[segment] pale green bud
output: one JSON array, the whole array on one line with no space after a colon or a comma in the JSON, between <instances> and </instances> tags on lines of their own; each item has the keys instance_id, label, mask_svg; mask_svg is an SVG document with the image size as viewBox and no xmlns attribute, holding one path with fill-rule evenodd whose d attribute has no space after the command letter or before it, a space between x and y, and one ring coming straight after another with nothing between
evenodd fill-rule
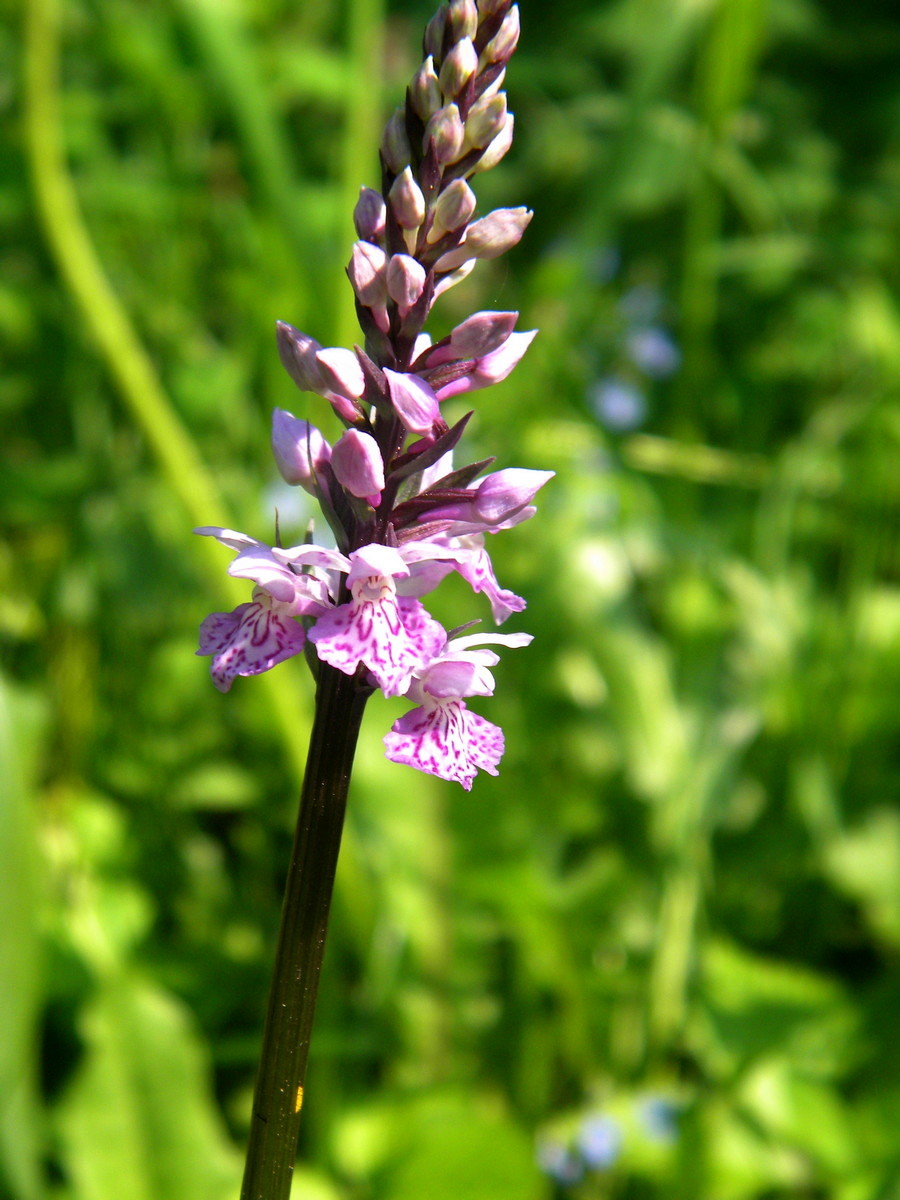
<instances>
[{"instance_id":1,"label":"pale green bud","mask_svg":"<svg viewBox=\"0 0 900 1200\"><path fill-rule=\"evenodd\" d=\"M390 189L389 198L394 216L402 229L417 230L424 220L426 208L424 195L414 178L410 167L406 166L402 172L398 175Z\"/></svg>"},{"instance_id":2,"label":"pale green bud","mask_svg":"<svg viewBox=\"0 0 900 1200\"><path fill-rule=\"evenodd\" d=\"M443 103L443 99L437 74L434 69L434 59L430 54L425 60L411 80L409 87L410 101L415 112L423 122L427 122L430 117Z\"/></svg>"},{"instance_id":3,"label":"pale green bud","mask_svg":"<svg viewBox=\"0 0 900 1200\"><path fill-rule=\"evenodd\" d=\"M444 95L455 99L461 95L478 68L478 55L470 38L466 37L456 43L443 62L439 75L440 88Z\"/></svg>"},{"instance_id":4,"label":"pale green bud","mask_svg":"<svg viewBox=\"0 0 900 1200\"><path fill-rule=\"evenodd\" d=\"M397 108L385 126L380 147L383 159L392 172L399 174L410 163L412 155L406 131L405 116L405 105Z\"/></svg>"},{"instance_id":5,"label":"pale green bud","mask_svg":"<svg viewBox=\"0 0 900 1200\"><path fill-rule=\"evenodd\" d=\"M516 47L520 34L520 20L518 7L513 5L503 20L498 31L482 50L482 62L501 63L508 61Z\"/></svg>"},{"instance_id":6,"label":"pale green bud","mask_svg":"<svg viewBox=\"0 0 900 1200\"><path fill-rule=\"evenodd\" d=\"M509 113L501 130L489 145L473 168L473 173L486 171L497 165L508 151L513 141L514 125L514 119L513 114Z\"/></svg>"},{"instance_id":7,"label":"pale green bud","mask_svg":"<svg viewBox=\"0 0 900 1200\"><path fill-rule=\"evenodd\" d=\"M429 142L433 140L437 159L440 164L452 163L458 158L463 148L465 132L457 105L451 103L437 110L428 121L423 138L423 151L427 151Z\"/></svg>"},{"instance_id":8,"label":"pale green bud","mask_svg":"<svg viewBox=\"0 0 900 1200\"><path fill-rule=\"evenodd\" d=\"M450 4L444 2L431 19L426 27L423 41L425 52L436 59L440 59L442 51L443 39Z\"/></svg>"},{"instance_id":9,"label":"pale green bud","mask_svg":"<svg viewBox=\"0 0 900 1200\"><path fill-rule=\"evenodd\" d=\"M427 235L427 242L432 244L440 239L445 233L457 230L466 225L475 211L477 201L474 192L464 180L458 179L451 182L440 194L433 207L433 221Z\"/></svg>"},{"instance_id":10,"label":"pale green bud","mask_svg":"<svg viewBox=\"0 0 900 1200\"><path fill-rule=\"evenodd\" d=\"M454 44L463 38L474 38L478 25L478 11L475 0L451 0L447 17L451 32L451 39Z\"/></svg>"},{"instance_id":11,"label":"pale green bud","mask_svg":"<svg viewBox=\"0 0 900 1200\"><path fill-rule=\"evenodd\" d=\"M504 92L480 98L471 106L465 122L465 141L467 147L481 149L487 147L505 127L507 116L507 100Z\"/></svg>"}]
</instances>

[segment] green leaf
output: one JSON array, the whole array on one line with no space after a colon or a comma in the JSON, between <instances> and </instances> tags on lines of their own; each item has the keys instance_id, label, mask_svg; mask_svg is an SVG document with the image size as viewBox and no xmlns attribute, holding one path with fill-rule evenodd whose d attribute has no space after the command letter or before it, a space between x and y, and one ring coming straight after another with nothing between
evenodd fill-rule
<instances>
[{"instance_id":1,"label":"green leaf","mask_svg":"<svg viewBox=\"0 0 900 1200\"><path fill-rule=\"evenodd\" d=\"M138 979L125 976L106 982L82 1015L81 1030L85 1043L85 1057L62 1102L59 1113L59 1127L66 1160L80 1200L233 1200L239 1181L239 1163L222 1130L209 1088L207 1067L199 1039L184 1008L169 995Z\"/></svg>"},{"instance_id":2,"label":"green leaf","mask_svg":"<svg viewBox=\"0 0 900 1200\"><path fill-rule=\"evenodd\" d=\"M0 675L0 779L4 780L0 801L0 928L0 997L2 1001L2 1034L0 1038L0 1179L4 1178L14 1197L30 1200L39 1194L38 1104L34 1075L35 1029L42 991L39 970L39 950L36 918L38 892L35 835L32 819L34 762L43 727L44 709L32 695L13 688Z\"/></svg>"},{"instance_id":3,"label":"green leaf","mask_svg":"<svg viewBox=\"0 0 900 1200\"><path fill-rule=\"evenodd\" d=\"M527 1200L540 1194L543 1186L530 1141L503 1113L484 1102L433 1096L407 1113L404 1133L409 1142L407 1151L389 1173L384 1200L495 1200L499 1197L514 1197L518 1200Z\"/></svg>"}]
</instances>

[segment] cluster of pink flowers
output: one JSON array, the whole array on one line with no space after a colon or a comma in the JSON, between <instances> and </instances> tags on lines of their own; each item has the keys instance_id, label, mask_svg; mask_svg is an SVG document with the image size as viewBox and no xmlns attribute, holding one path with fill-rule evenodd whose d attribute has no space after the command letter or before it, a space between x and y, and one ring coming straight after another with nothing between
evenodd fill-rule
<instances>
[{"instance_id":1,"label":"cluster of pink flowers","mask_svg":"<svg viewBox=\"0 0 900 1200\"><path fill-rule=\"evenodd\" d=\"M360 688L406 697L416 706L397 721L384 739L388 758L470 787L478 769L495 774L504 747L502 730L467 709L467 697L493 695L496 652L487 646L523 647L532 640L529 634L449 636L419 601L453 570L487 598L496 624L525 608L525 600L498 585L485 544L486 536L511 528L534 515L533 498L553 472L508 468L485 474L493 459L454 468L453 456L471 413L449 428L440 404L505 379L526 352L535 332L515 332L516 312L478 312L434 345L423 329L435 299L471 272L478 260L497 257L518 242L532 214L523 208L495 210L478 219L469 178L499 161L511 144L513 123L501 85L519 34L518 9L507 0L455 0L442 6L425 31L423 63L408 85L406 103L390 118L381 144L382 190L363 188L354 214L358 238L348 267L365 348L324 348L311 337L280 321L276 332L282 362L299 389L323 396L346 429L332 447L316 427L280 409L273 414L272 449L283 478L315 495L335 536L336 547L268 545L232 530L205 527L195 532L215 537L237 553L228 571L255 584L251 601L228 613L214 613L201 624L199 654L212 656L212 681L226 692L236 675L255 675L312 646L316 660L358 679Z\"/></svg>"}]
</instances>

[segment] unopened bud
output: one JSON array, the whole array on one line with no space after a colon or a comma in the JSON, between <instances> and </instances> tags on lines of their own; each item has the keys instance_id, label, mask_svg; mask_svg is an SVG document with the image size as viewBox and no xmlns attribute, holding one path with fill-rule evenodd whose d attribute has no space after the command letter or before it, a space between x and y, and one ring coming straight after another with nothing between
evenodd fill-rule
<instances>
[{"instance_id":1,"label":"unopened bud","mask_svg":"<svg viewBox=\"0 0 900 1200\"><path fill-rule=\"evenodd\" d=\"M463 148L465 132L457 105L452 103L437 110L428 120L423 137L423 152L427 152L429 142L433 142L435 155L439 164L447 164L456 160Z\"/></svg>"},{"instance_id":2,"label":"unopened bud","mask_svg":"<svg viewBox=\"0 0 900 1200\"><path fill-rule=\"evenodd\" d=\"M435 282L434 296L435 300L444 293L467 278L474 268L476 261L474 258L463 263L457 268L443 275Z\"/></svg>"},{"instance_id":3,"label":"unopened bud","mask_svg":"<svg viewBox=\"0 0 900 1200\"><path fill-rule=\"evenodd\" d=\"M464 37L455 44L445 59L440 69L439 81L443 95L455 99L461 95L472 77L477 71L479 58L470 37Z\"/></svg>"},{"instance_id":4,"label":"unopened bud","mask_svg":"<svg viewBox=\"0 0 900 1200\"><path fill-rule=\"evenodd\" d=\"M317 492L317 475L331 459L331 448L319 430L306 421L297 418L285 410L277 408L273 411L272 426L272 448L278 470L287 483L301 486L313 495Z\"/></svg>"},{"instance_id":5,"label":"unopened bud","mask_svg":"<svg viewBox=\"0 0 900 1200\"><path fill-rule=\"evenodd\" d=\"M488 259L500 256L519 242L533 214L524 207L497 209L469 226L461 244L441 257L436 264L436 269L441 272L451 270L470 259Z\"/></svg>"},{"instance_id":6,"label":"unopened bud","mask_svg":"<svg viewBox=\"0 0 900 1200\"><path fill-rule=\"evenodd\" d=\"M314 339L296 329L286 322L278 321L276 325L277 344L281 361L288 374L300 389L320 393L325 385L321 370L316 361L316 355L322 346Z\"/></svg>"},{"instance_id":7,"label":"unopened bud","mask_svg":"<svg viewBox=\"0 0 900 1200\"><path fill-rule=\"evenodd\" d=\"M440 418L440 408L434 392L426 382L416 375L400 373L385 368L384 374L387 378L392 404L396 413L408 431L421 434L430 433L434 425Z\"/></svg>"},{"instance_id":8,"label":"unopened bud","mask_svg":"<svg viewBox=\"0 0 900 1200\"><path fill-rule=\"evenodd\" d=\"M426 208L424 195L413 176L411 168L407 166L395 179L389 193L389 198L394 216L401 228L411 230L417 230L424 220Z\"/></svg>"},{"instance_id":9,"label":"unopened bud","mask_svg":"<svg viewBox=\"0 0 900 1200\"><path fill-rule=\"evenodd\" d=\"M482 21L509 7L509 0L480 0L478 7L480 16Z\"/></svg>"},{"instance_id":10,"label":"unopened bud","mask_svg":"<svg viewBox=\"0 0 900 1200\"><path fill-rule=\"evenodd\" d=\"M380 147L382 157L387 165L394 174L399 174L411 161L412 155L406 131L405 116L405 106L397 108L385 126Z\"/></svg>"},{"instance_id":11,"label":"unopened bud","mask_svg":"<svg viewBox=\"0 0 900 1200\"><path fill-rule=\"evenodd\" d=\"M504 18L498 31L482 50L481 58L482 64L487 62L496 63L505 63L510 58L516 47L520 34L520 20L518 7L514 4Z\"/></svg>"},{"instance_id":12,"label":"unopened bud","mask_svg":"<svg viewBox=\"0 0 900 1200\"><path fill-rule=\"evenodd\" d=\"M404 254L395 254L389 260L387 268L387 289L390 296L397 304L403 317L423 293L426 280L426 270L416 259Z\"/></svg>"},{"instance_id":13,"label":"unopened bud","mask_svg":"<svg viewBox=\"0 0 900 1200\"><path fill-rule=\"evenodd\" d=\"M423 122L427 122L429 118L443 103L438 77L434 69L434 60L432 55L428 55L411 80L409 87L409 96L413 109Z\"/></svg>"},{"instance_id":14,"label":"unopened bud","mask_svg":"<svg viewBox=\"0 0 900 1200\"><path fill-rule=\"evenodd\" d=\"M434 205L432 225L428 232L427 241L432 244L440 239L446 233L458 230L466 225L475 211L477 201L474 192L464 180L458 179L451 182L440 194Z\"/></svg>"},{"instance_id":15,"label":"unopened bud","mask_svg":"<svg viewBox=\"0 0 900 1200\"><path fill-rule=\"evenodd\" d=\"M351 428L342 435L332 450L331 464L338 482L354 496L369 499L376 503L385 484L383 459L373 435Z\"/></svg>"},{"instance_id":16,"label":"unopened bud","mask_svg":"<svg viewBox=\"0 0 900 1200\"><path fill-rule=\"evenodd\" d=\"M468 147L480 149L487 147L505 128L507 116L507 101L505 93L500 93L481 97L471 106L465 122L465 140Z\"/></svg>"},{"instance_id":17,"label":"unopened bud","mask_svg":"<svg viewBox=\"0 0 900 1200\"><path fill-rule=\"evenodd\" d=\"M358 236L362 239L368 241L376 241L384 234L385 228L386 206L381 194L373 189L366 187L362 187L353 214L354 223Z\"/></svg>"},{"instance_id":18,"label":"unopened bud","mask_svg":"<svg viewBox=\"0 0 900 1200\"><path fill-rule=\"evenodd\" d=\"M514 131L514 119L513 114L509 113L501 130L487 147L474 167L473 172L482 172L490 169L497 165L505 155L512 144Z\"/></svg>"},{"instance_id":19,"label":"unopened bud","mask_svg":"<svg viewBox=\"0 0 900 1200\"><path fill-rule=\"evenodd\" d=\"M488 525L495 525L508 519L531 502L539 489L553 477L556 472L532 470L520 468L508 468L488 475L476 489L474 507L478 517Z\"/></svg>"},{"instance_id":20,"label":"unopened bud","mask_svg":"<svg viewBox=\"0 0 900 1200\"><path fill-rule=\"evenodd\" d=\"M466 374L453 380L438 388L436 394L439 400L443 401L452 397L487 387L506 379L522 358L536 335L536 330L516 333L512 333L496 348L477 360L473 368Z\"/></svg>"},{"instance_id":21,"label":"unopened bud","mask_svg":"<svg viewBox=\"0 0 900 1200\"><path fill-rule=\"evenodd\" d=\"M357 357L351 350L340 347L321 349L316 356L316 360L323 373L328 391L349 399L356 399L362 396L365 389L365 378Z\"/></svg>"},{"instance_id":22,"label":"unopened bud","mask_svg":"<svg viewBox=\"0 0 900 1200\"><path fill-rule=\"evenodd\" d=\"M443 40L449 8L449 4L444 2L428 23L424 34L423 43L425 53L439 60L442 54Z\"/></svg>"},{"instance_id":23,"label":"unopened bud","mask_svg":"<svg viewBox=\"0 0 900 1200\"><path fill-rule=\"evenodd\" d=\"M374 308L384 304L386 296L386 284L385 277L386 255L381 248L364 241L357 241L354 245L348 271L349 278L359 300L365 307Z\"/></svg>"},{"instance_id":24,"label":"unopened bud","mask_svg":"<svg viewBox=\"0 0 900 1200\"><path fill-rule=\"evenodd\" d=\"M486 311L476 313L454 328L450 336L450 345L456 357L463 359L478 359L494 351L505 342L514 329L518 316L518 312L498 312Z\"/></svg>"},{"instance_id":25,"label":"unopened bud","mask_svg":"<svg viewBox=\"0 0 900 1200\"><path fill-rule=\"evenodd\" d=\"M451 41L455 43L464 38L474 38L478 24L478 11L475 0L451 0L446 18L450 29Z\"/></svg>"}]
</instances>

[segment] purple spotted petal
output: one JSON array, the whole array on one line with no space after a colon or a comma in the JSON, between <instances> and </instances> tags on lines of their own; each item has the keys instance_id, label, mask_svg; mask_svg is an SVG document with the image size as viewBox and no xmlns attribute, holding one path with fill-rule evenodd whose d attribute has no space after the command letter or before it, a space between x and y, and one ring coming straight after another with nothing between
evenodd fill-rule
<instances>
[{"instance_id":1,"label":"purple spotted petal","mask_svg":"<svg viewBox=\"0 0 900 1200\"><path fill-rule=\"evenodd\" d=\"M241 605L230 613L213 613L201 623L198 655L212 655L211 676L218 690L227 693L236 675L248 676L262 673L278 663L299 653L305 642L304 630L296 621L278 610L264 595L257 600Z\"/></svg>"},{"instance_id":2,"label":"purple spotted petal","mask_svg":"<svg viewBox=\"0 0 900 1200\"><path fill-rule=\"evenodd\" d=\"M501 588L494 574L490 558L487 551L482 547L480 552L474 553L469 561L460 563L455 567L476 593L483 593L489 598L495 624L502 624L512 613L524 611L526 604L525 600L508 590Z\"/></svg>"},{"instance_id":3,"label":"purple spotted petal","mask_svg":"<svg viewBox=\"0 0 900 1200\"><path fill-rule=\"evenodd\" d=\"M414 709L395 721L390 732L383 738L388 759L460 784L469 791L478 769L497 775L497 766L504 751L504 737L501 729L467 709L464 701L459 700Z\"/></svg>"},{"instance_id":4,"label":"purple spotted petal","mask_svg":"<svg viewBox=\"0 0 900 1200\"><path fill-rule=\"evenodd\" d=\"M371 597L364 593L350 602L328 611L318 619L309 636L316 649L319 658L346 674L353 674L360 664L367 667L386 696L398 695L403 692L415 670L424 666L445 645L446 633L417 600L406 598L398 599L393 589L385 588L380 596Z\"/></svg>"}]
</instances>

